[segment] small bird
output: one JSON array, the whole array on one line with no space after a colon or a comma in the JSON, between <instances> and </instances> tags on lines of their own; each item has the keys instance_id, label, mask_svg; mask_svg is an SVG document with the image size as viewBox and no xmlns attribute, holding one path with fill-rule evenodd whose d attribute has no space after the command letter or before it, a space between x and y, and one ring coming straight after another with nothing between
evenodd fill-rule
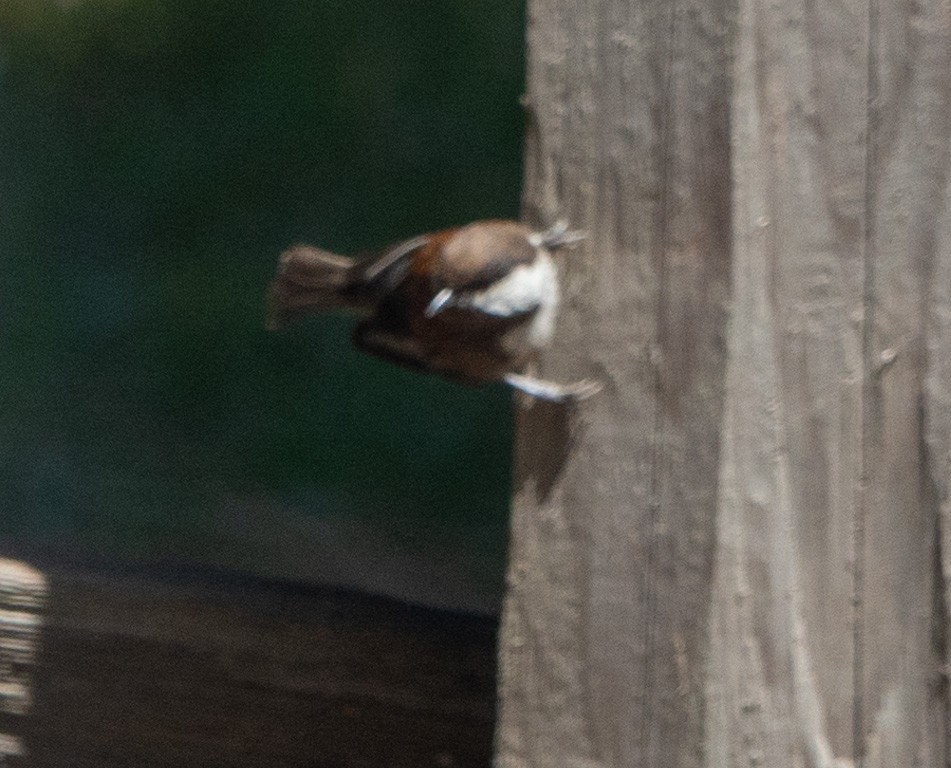
<instances>
[{"instance_id":1,"label":"small bird","mask_svg":"<svg viewBox=\"0 0 951 768\"><path fill-rule=\"evenodd\" d=\"M532 397L559 403L586 397L601 389L597 383L585 380L571 384L559 384L529 376L524 370L552 337L559 300L558 274L551 254L579 242L585 235L570 230L563 221L541 233L515 221L488 220L419 236L367 257L349 258L306 245L293 246L280 256L277 272L268 290L267 327L273 331L305 315L341 309L355 311L361 318L352 335L353 345L361 351L422 372L439 374L450 379L477 386L499 380Z\"/></svg>"}]
</instances>

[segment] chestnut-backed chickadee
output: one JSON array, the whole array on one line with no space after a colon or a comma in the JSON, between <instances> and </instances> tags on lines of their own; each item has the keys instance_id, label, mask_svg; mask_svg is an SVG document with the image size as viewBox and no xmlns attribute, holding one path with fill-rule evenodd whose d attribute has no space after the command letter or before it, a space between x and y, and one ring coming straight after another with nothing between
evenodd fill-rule
<instances>
[{"instance_id":1,"label":"chestnut-backed chickadee","mask_svg":"<svg viewBox=\"0 0 951 768\"><path fill-rule=\"evenodd\" d=\"M352 259L305 245L294 246L281 255L277 272L269 288L267 327L275 330L305 314L341 309L355 310L361 317L351 339L358 349L404 366L476 385L499 380L533 397L551 401L563 401L592 395L600 386L587 380L564 386L525 375L524 368L552 337L559 298L558 276L551 254L580 240L584 236L561 223L542 233L514 221L479 221L463 227L448 229L406 240L378 254Z\"/></svg>"}]
</instances>

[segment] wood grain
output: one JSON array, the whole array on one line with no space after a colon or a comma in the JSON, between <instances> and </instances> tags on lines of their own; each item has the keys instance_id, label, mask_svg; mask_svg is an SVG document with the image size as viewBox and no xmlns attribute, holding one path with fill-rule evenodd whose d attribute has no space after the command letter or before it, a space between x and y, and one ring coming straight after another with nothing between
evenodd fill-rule
<instances>
[{"instance_id":1,"label":"wood grain","mask_svg":"<svg viewBox=\"0 0 951 768\"><path fill-rule=\"evenodd\" d=\"M497 744L499 766L701 765L704 721L703 668L712 573L729 268L730 212L728 3L530 2L526 215L541 223L562 215L590 232L583 255L567 257L565 310L560 319L559 343L544 362L555 379L598 378L606 389L576 413L556 415L536 406L519 414L511 560L501 651L501 708ZM574 451L551 451L557 443L574 443Z\"/></svg>"},{"instance_id":2,"label":"wood grain","mask_svg":"<svg viewBox=\"0 0 951 768\"><path fill-rule=\"evenodd\" d=\"M557 418L530 410L520 415L510 574L502 631L499 766L949 766L947 665L951 433L951 9L945 0L899 1L653 3L649 2L530 2L526 214L541 219L561 213L592 233L583 256L567 264L568 299L557 346L545 361L549 378L595 376L609 386L578 412Z\"/></svg>"}]
</instances>

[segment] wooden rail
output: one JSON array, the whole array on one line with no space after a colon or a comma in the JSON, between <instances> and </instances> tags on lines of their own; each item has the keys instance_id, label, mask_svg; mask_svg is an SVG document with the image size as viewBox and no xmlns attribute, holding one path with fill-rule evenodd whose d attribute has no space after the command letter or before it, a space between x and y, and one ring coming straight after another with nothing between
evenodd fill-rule
<instances>
[{"instance_id":1,"label":"wooden rail","mask_svg":"<svg viewBox=\"0 0 951 768\"><path fill-rule=\"evenodd\" d=\"M494 699L495 620L407 606L385 599L218 574L192 574L68 566L0 559L0 766L137 766L328 766L484 767L490 764Z\"/></svg>"}]
</instances>

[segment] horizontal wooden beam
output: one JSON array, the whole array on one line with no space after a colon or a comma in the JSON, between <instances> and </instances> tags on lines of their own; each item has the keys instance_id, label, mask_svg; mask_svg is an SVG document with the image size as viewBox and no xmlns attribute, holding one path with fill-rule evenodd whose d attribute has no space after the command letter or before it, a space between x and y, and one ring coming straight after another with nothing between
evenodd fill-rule
<instances>
[{"instance_id":1,"label":"horizontal wooden beam","mask_svg":"<svg viewBox=\"0 0 951 768\"><path fill-rule=\"evenodd\" d=\"M10 758L31 766L314 766L486 766L490 762L494 703L495 620L414 607L364 595L219 574L80 567L0 558L0 765Z\"/></svg>"}]
</instances>

